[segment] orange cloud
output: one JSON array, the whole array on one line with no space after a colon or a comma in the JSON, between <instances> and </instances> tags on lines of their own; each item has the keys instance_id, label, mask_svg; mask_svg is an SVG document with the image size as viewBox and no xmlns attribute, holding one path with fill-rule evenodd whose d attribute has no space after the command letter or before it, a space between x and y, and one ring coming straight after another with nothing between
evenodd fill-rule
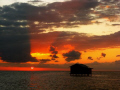
<instances>
[{"instance_id":1,"label":"orange cloud","mask_svg":"<svg viewBox=\"0 0 120 90\"><path fill-rule=\"evenodd\" d=\"M120 35L119 37L120 32L116 32L116 33L110 35L98 36L91 36L91 37L86 35L86 34L77 33L71 32L72 33L64 32L50 32L52 33L40 34L34 35L35 37L33 38L32 36L31 41L31 53L49 53L49 48L51 45L55 47L57 47L58 54L59 52L66 53L62 51L66 50L69 51L74 49L75 50L84 51L90 49L97 49L106 48L119 46L120 42L119 41Z\"/></svg>"},{"instance_id":2,"label":"orange cloud","mask_svg":"<svg viewBox=\"0 0 120 90\"><path fill-rule=\"evenodd\" d=\"M31 49L31 53L37 53L35 52L44 53L48 53L49 51L49 46L51 46L53 42L55 42L57 37L59 37L60 32L53 32L51 33L46 33L38 34L34 34L30 36Z\"/></svg>"}]
</instances>

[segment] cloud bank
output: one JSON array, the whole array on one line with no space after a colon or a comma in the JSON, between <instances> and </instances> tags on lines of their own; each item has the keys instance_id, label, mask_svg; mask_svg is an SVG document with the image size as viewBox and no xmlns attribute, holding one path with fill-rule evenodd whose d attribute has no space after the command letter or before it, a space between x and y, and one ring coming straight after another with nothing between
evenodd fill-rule
<instances>
[{"instance_id":1,"label":"cloud bank","mask_svg":"<svg viewBox=\"0 0 120 90\"><path fill-rule=\"evenodd\" d=\"M88 36L87 34L74 32L63 32L65 31L59 32L54 32L53 27L55 28L62 27L64 28L69 27L76 27L79 25L86 25L94 23L90 21L107 17L112 23L112 21L116 21L118 20L118 16L120 12L119 4L116 2L114 2L116 6L113 7L109 6L113 4L108 1L109 0L105 1L108 7L102 7L106 5L105 4L100 2L85 0L70 0L72 1L61 2L57 2L51 3L45 6L34 6L30 4L26 3L16 3L9 5L1 7L0 8L0 54L1 52L0 57L2 57L2 61L3 60L7 62L17 62L38 61L34 58L32 58L30 54L31 50L31 46L34 45L34 49L41 47L46 48L47 46L51 46L51 45L58 48L58 50L63 49L64 49L64 45L69 45L74 46L76 50L80 51L90 49L97 49L109 47L119 46L120 44L120 32L116 32L116 33L110 35L98 36ZM67 53L62 54L67 59L65 60L69 62L71 61L79 58L81 54L76 51L72 51ZM56 49L55 51L51 51L52 53L51 57L54 58L52 59L58 58ZM113 26L118 26L118 24L113 24ZM102 56L104 57L107 55L103 54ZM72 57L68 56L72 54ZM113 11L115 12L110 12ZM46 32L48 33L43 33Z\"/></svg>"}]
</instances>

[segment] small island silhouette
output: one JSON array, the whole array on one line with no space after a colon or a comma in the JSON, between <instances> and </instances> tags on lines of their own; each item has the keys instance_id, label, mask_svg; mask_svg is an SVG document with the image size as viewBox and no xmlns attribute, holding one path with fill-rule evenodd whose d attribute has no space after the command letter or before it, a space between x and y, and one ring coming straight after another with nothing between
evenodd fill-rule
<instances>
[{"instance_id":1,"label":"small island silhouette","mask_svg":"<svg viewBox=\"0 0 120 90\"><path fill-rule=\"evenodd\" d=\"M92 69L94 68L89 68L89 67L83 64L79 64L77 63L71 66L70 67L70 76L92 76Z\"/></svg>"}]
</instances>

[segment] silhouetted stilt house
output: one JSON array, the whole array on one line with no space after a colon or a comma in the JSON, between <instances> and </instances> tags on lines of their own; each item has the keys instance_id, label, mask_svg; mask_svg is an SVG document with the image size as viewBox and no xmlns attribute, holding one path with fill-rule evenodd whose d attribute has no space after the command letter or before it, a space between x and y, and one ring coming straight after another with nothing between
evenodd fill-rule
<instances>
[{"instance_id":1,"label":"silhouetted stilt house","mask_svg":"<svg viewBox=\"0 0 120 90\"><path fill-rule=\"evenodd\" d=\"M70 75L73 76L92 76L92 68L90 68L87 66L83 64L75 64L71 66L70 67Z\"/></svg>"}]
</instances>

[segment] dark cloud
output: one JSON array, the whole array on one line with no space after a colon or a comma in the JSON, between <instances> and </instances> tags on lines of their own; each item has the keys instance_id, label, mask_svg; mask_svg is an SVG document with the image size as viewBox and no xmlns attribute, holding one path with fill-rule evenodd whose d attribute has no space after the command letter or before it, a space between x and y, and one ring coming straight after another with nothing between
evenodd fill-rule
<instances>
[{"instance_id":1,"label":"dark cloud","mask_svg":"<svg viewBox=\"0 0 120 90\"><path fill-rule=\"evenodd\" d=\"M116 57L120 57L120 55L116 55Z\"/></svg>"},{"instance_id":2,"label":"dark cloud","mask_svg":"<svg viewBox=\"0 0 120 90\"><path fill-rule=\"evenodd\" d=\"M89 14L92 14L99 13L101 16L102 17L101 13L103 14L102 10L101 12L98 12L96 10L95 13L92 13L95 11L90 8L94 8L99 5L99 2L86 0L85 1L81 0L72 0L70 1L62 2L58 2L47 4L49 5L43 6L44 5L37 7L39 6L34 6L30 4L26 3L16 3L6 6L0 8L1 12L1 16L0 14L2 20L1 23L0 21L1 25L9 26L13 25L14 26L18 26L23 25L21 26L29 25L29 23L31 28L31 26L30 22L34 22L37 21L40 23L36 25L32 24L33 26L38 28L41 29L47 28L58 27L73 27L82 24L91 24L91 20L95 19L97 19ZM24 22L25 20L27 22ZM64 23L62 22L65 21ZM18 22L19 20L20 22ZM23 22L21 22L22 20Z\"/></svg>"},{"instance_id":3,"label":"dark cloud","mask_svg":"<svg viewBox=\"0 0 120 90\"><path fill-rule=\"evenodd\" d=\"M102 58L106 57L106 54L105 53L101 53L101 56L96 58L99 60Z\"/></svg>"},{"instance_id":4,"label":"dark cloud","mask_svg":"<svg viewBox=\"0 0 120 90\"><path fill-rule=\"evenodd\" d=\"M31 22L38 21L40 23L34 27L45 28L50 28L54 26L57 27L66 27L71 25L72 26L76 26L76 23L78 26L81 22L81 24L90 23L91 19L91 16L90 18L89 13L92 12L88 9L93 8L98 5L98 2L81 1L77 0L76 1L72 0L74 1L59 2L51 3L45 6L34 6L30 4L26 3L16 3L6 6L2 6L4 7L0 8L1 13L2 21L0 21L1 26L2 25L9 26L13 25L17 26L21 25L25 26L27 24L28 26L30 21ZM72 21L74 21L81 21L78 23ZM66 23L61 23L64 21L66 21ZM22 21L24 22L18 22L19 21L17 20ZM27 23L25 22L24 21L27 21ZM30 26L31 28L31 25Z\"/></svg>"},{"instance_id":5,"label":"dark cloud","mask_svg":"<svg viewBox=\"0 0 120 90\"><path fill-rule=\"evenodd\" d=\"M17 22L13 20L0 20L0 25L9 26L13 26L11 25L16 26L21 26L19 25L24 26L28 25L27 22ZM10 30L11 30L11 29L10 28Z\"/></svg>"},{"instance_id":6,"label":"dark cloud","mask_svg":"<svg viewBox=\"0 0 120 90\"><path fill-rule=\"evenodd\" d=\"M31 61L34 62L38 61L35 58L31 57L30 52L30 42L29 33L29 29L26 27L24 26L28 25L27 22L28 21L17 21L20 19L15 17L17 16L14 13L18 12L15 9L13 10L12 6L5 6L2 8L0 8L0 14L1 12L0 17L1 17L0 24L0 53L1 53L0 57L1 57L3 61L10 62L19 63ZM13 16L14 16L14 20L8 19ZM4 15L8 15L8 17L4 17Z\"/></svg>"},{"instance_id":7,"label":"dark cloud","mask_svg":"<svg viewBox=\"0 0 120 90\"><path fill-rule=\"evenodd\" d=\"M51 11L48 7L42 6L39 7L35 6L25 3L15 3L13 4L8 6L4 6L2 10L2 15L0 15L4 18L7 18L9 20L26 20L33 21L48 22L57 22L61 21L61 20L57 12L55 12Z\"/></svg>"},{"instance_id":8,"label":"dark cloud","mask_svg":"<svg viewBox=\"0 0 120 90\"><path fill-rule=\"evenodd\" d=\"M105 3L96 2L98 1L94 1L84 0L86 1L80 0L70 0L72 1L61 2L57 2L51 3L45 6L42 5L38 7L39 6L34 6L30 4L26 3L16 3L6 6L1 7L0 9L1 15L0 14L1 18L0 25L9 26L18 26L23 25L21 26L29 25L29 27L31 27L33 26L38 29L42 29L42 30L46 28L59 27L76 27L77 25L84 24L91 24L91 20L98 19L96 18L112 17L113 15L113 17L117 14L118 14L119 9L112 8L114 12L110 12L111 8L106 9L102 10L101 9L102 5L104 6L108 6L103 4ZM99 17L93 16L90 15L92 14L99 15ZM38 25L33 24L36 21L40 22L38 23L40 24L36 24ZM111 5L112 3L111 4L108 0L106 3ZM116 7L119 5L115 2L117 6ZM111 13L113 13L112 16L111 15ZM99 4L99 7L95 7L98 6ZM22 20L24 22L21 22ZM32 25L30 23L32 22ZM92 8L93 10L90 9ZM18 22L19 20L20 22Z\"/></svg>"},{"instance_id":9,"label":"dark cloud","mask_svg":"<svg viewBox=\"0 0 120 90\"><path fill-rule=\"evenodd\" d=\"M0 50L1 56L3 61L10 62L19 62L17 63L32 61L32 62L36 62L37 60L35 58L31 57L30 52L30 47L29 36L25 35L0 35L0 42L1 42L0 46Z\"/></svg>"},{"instance_id":10,"label":"dark cloud","mask_svg":"<svg viewBox=\"0 0 120 90\"><path fill-rule=\"evenodd\" d=\"M88 1L73 0L72 0L70 1L60 3L56 2L56 3L49 4L48 7L55 10L59 12L63 19L65 21L69 21L67 22L66 22L66 26L71 24L72 25L76 24L75 23L73 24L69 23L75 21L80 21L79 24L86 24L91 22L89 22L91 19L90 15L89 17L90 10L88 9L93 8L98 5L98 2L90 2L87 0Z\"/></svg>"},{"instance_id":11,"label":"dark cloud","mask_svg":"<svg viewBox=\"0 0 120 90\"><path fill-rule=\"evenodd\" d=\"M55 53L52 57L54 58L58 58L58 55L57 57Z\"/></svg>"},{"instance_id":12,"label":"dark cloud","mask_svg":"<svg viewBox=\"0 0 120 90\"><path fill-rule=\"evenodd\" d=\"M118 20L120 12L118 11L120 10L119 5L119 1L117 0L113 0L113 2L110 1L112 0L103 0L99 3L102 3L97 7L95 8L94 12L95 16L97 13L98 15L99 13L98 18L108 18L111 22L118 21L119 21L119 18Z\"/></svg>"},{"instance_id":13,"label":"dark cloud","mask_svg":"<svg viewBox=\"0 0 120 90\"><path fill-rule=\"evenodd\" d=\"M41 58L40 63L46 63L52 60L48 59L42 59Z\"/></svg>"},{"instance_id":14,"label":"dark cloud","mask_svg":"<svg viewBox=\"0 0 120 90\"><path fill-rule=\"evenodd\" d=\"M36 13L37 7L31 5L26 3L15 3L13 4L8 6L4 6L2 10L2 13L4 14L0 15L4 18L7 18L9 20L27 20L28 18L28 13L30 16L34 16L35 13L36 15L35 11ZM30 9L31 11L34 13L30 13Z\"/></svg>"},{"instance_id":15,"label":"dark cloud","mask_svg":"<svg viewBox=\"0 0 120 90\"><path fill-rule=\"evenodd\" d=\"M73 61L77 59L80 59L81 55L82 54L78 51L73 50L66 53L63 53L63 57L67 59L64 59L68 62Z\"/></svg>"},{"instance_id":16,"label":"dark cloud","mask_svg":"<svg viewBox=\"0 0 120 90\"><path fill-rule=\"evenodd\" d=\"M89 60L93 60L93 59L90 55L88 58Z\"/></svg>"},{"instance_id":17,"label":"dark cloud","mask_svg":"<svg viewBox=\"0 0 120 90\"><path fill-rule=\"evenodd\" d=\"M60 57L57 56L58 52L59 51L54 50L57 49L53 46L51 46L49 52L50 50L51 54L50 56L52 60L56 60L55 59Z\"/></svg>"},{"instance_id":18,"label":"dark cloud","mask_svg":"<svg viewBox=\"0 0 120 90\"><path fill-rule=\"evenodd\" d=\"M102 58L103 57L106 57L106 54L105 53L101 53Z\"/></svg>"},{"instance_id":19,"label":"dark cloud","mask_svg":"<svg viewBox=\"0 0 120 90\"><path fill-rule=\"evenodd\" d=\"M1 53L0 57L1 57L3 61L10 62L19 63L31 61L32 62L37 62L37 60L35 58L31 57L30 52L31 52L30 49L31 48L30 45L30 36L29 36L30 34L29 27L30 29L27 18L28 16L26 15L28 15L26 11L29 8L27 7L31 7L33 6L24 3L20 4L21 3L16 3L8 6L2 6L4 7L0 8L0 38L1 45L0 43L0 53ZM33 7L35 8L34 5Z\"/></svg>"},{"instance_id":20,"label":"dark cloud","mask_svg":"<svg viewBox=\"0 0 120 90\"><path fill-rule=\"evenodd\" d=\"M52 52L52 54L57 54L59 52L55 50L55 47L51 46L50 48L50 52Z\"/></svg>"}]
</instances>

